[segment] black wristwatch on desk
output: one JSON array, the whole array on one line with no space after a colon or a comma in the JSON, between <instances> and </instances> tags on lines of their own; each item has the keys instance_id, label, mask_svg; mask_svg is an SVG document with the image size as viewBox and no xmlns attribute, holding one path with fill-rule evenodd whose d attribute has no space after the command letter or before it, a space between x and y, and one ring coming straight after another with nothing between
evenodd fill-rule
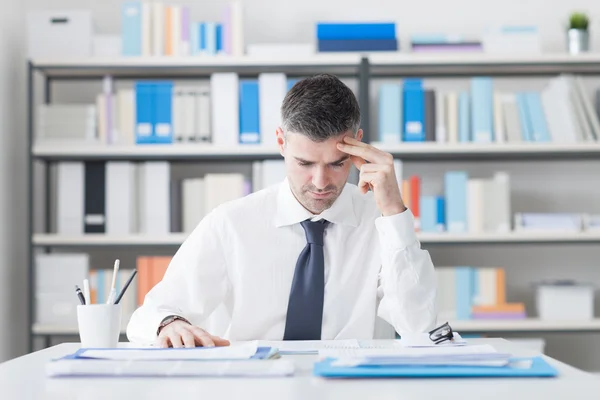
<instances>
[{"instance_id":1,"label":"black wristwatch on desk","mask_svg":"<svg viewBox=\"0 0 600 400\"><path fill-rule=\"evenodd\" d=\"M159 326L157 330L157 336L159 335L161 330L166 326L171 323L177 320L180 320L185 322L191 325L191 323L186 319L180 316L176 315L171 315L164 318L159 325Z\"/></svg>"}]
</instances>

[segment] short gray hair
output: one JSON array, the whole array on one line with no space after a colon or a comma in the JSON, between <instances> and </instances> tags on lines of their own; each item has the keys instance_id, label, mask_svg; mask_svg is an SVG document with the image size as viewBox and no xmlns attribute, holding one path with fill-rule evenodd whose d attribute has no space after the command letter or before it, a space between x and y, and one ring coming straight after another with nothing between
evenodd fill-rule
<instances>
[{"instance_id":1,"label":"short gray hair","mask_svg":"<svg viewBox=\"0 0 600 400\"><path fill-rule=\"evenodd\" d=\"M356 134L360 125L360 109L356 97L350 88L334 75L328 74L319 74L299 81L289 90L284 99L281 108L282 127L284 134L295 133L304 135L316 142L322 142L348 131Z\"/></svg>"}]
</instances>

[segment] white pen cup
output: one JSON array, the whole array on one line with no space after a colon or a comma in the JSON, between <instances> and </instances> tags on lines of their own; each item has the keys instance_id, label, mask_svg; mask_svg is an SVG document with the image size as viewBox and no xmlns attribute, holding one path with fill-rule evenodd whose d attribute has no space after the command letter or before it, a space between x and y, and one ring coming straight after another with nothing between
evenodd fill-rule
<instances>
[{"instance_id":1,"label":"white pen cup","mask_svg":"<svg viewBox=\"0 0 600 400\"><path fill-rule=\"evenodd\" d=\"M77 305L77 313L79 334L82 348L115 348L118 344L121 326L121 304L91 304L89 305Z\"/></svg>"}]
</instances>

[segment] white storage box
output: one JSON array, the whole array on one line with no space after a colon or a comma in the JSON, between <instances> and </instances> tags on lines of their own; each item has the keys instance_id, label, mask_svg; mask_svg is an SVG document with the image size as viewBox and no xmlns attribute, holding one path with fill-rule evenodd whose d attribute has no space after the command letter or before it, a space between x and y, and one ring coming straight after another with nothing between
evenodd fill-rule
<instances>
[{"instance_id":1,"label":"white storage box","mask_svg":"<svg viewBox=\"0 0 600 400\"><path fill-rule=\"evenodd\" d=\"M544 282L537 285L536 298L537 311L540 319L545 320L588 320L594 318L594 287L590 284L585 284L568 281L560 282Z\"/></svg>"},{"instance_id":2,"label":"white storage box","mask_svg":"<svg viewBox=\"0 0 600 400\"><path fill-rule=\"evenodd\" d=\"M59 10L55 11L39 11L29 12L27 18L28 57L33 58L47 57L51 58L70 57L90 57L92 53L93 24L91 11L83 10Z\"/></svg>"}]
</instances>

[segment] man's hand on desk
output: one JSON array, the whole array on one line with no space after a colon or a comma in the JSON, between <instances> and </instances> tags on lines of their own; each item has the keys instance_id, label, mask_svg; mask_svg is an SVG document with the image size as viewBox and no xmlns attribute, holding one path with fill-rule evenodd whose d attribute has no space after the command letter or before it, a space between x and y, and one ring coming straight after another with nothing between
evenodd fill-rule
<instances>
[{"instance_id":1,"label":"man's hand on desk","mask_svg":"<svg viewBox=\"0 0 600 400\"><path fill-rule=\"evenodd\" d=\"M198 346L210 347L219 346L227 346L231 343L227 340L210 334L204 330L196 326L191 325L186 322L178 320L168 324L163 328L162 328L158 336L158 343L160 347L167 348L167 347L180 348L184 347L191 348Z\"/></svg>"}]
</instances>

